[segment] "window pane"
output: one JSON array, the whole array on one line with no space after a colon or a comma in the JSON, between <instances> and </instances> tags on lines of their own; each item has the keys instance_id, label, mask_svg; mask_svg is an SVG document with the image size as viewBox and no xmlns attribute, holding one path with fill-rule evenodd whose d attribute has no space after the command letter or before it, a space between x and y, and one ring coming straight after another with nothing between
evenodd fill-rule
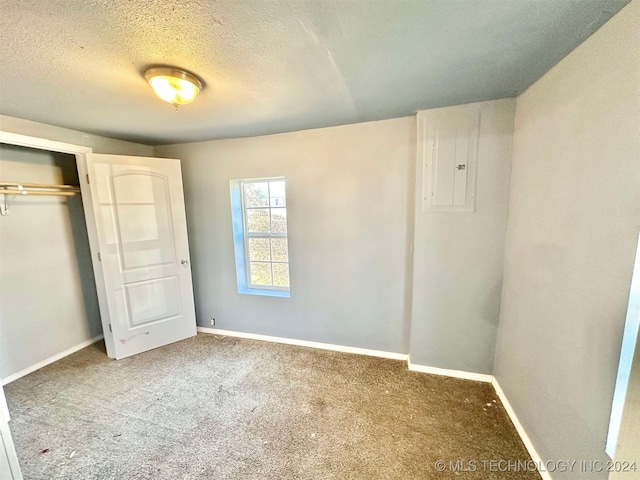
<instances>
[{"instance_id":1,"label":"window pane","mask_svg":"<svg viewBox=\"0 0 640 480\"><path fill-rule=\"evenodd\" d=\"M248 232L255 233L267 233L269 230L269 209L246 209L247 221L247 226Z\"/></svg>"},{"instance_id":2,"label":"window pane","mask_svg":"<svg viewBox=\"0 0 640 480\"><path fill-rule=\"evenodd\" d=\"M260 182L258 183L244 183L245 207L265 207L269 206L268 182Z\"/></svg>"},{"instance_id":3,"label":"window pane","mask_svg":"<svg viewBox=\"0 0 640 480\"><path fill-rule=\"evenodd\" d=\"M289 276L288 263L273 263L273 285L283 287L289 287Z\"/></svg>"},{"instance_id":4,"label":"window pane","mask_svg":"<svg viewBox=\"0 0 640 480\"><path fill-rule=\"evenodd\" d=\"M288 262L288 253L287 238L271 238L271 249L272 261L283 262Z\"/></svg>"},{"instance_id":5,"label":"window pane","mask_svg":"<svg viewBox=\"0 0 640 480\"><path fill-rule=\"evenodd\" d=\"M286 216L286 208L271 208L271 231L277 233L287 233Z\"/></svg>"},{"instance_id":6,"label":"window pane","mask_svg":"<svg viewBox=\"0 0 640 480\"><path fill-rule=\"evenodd\" d=\"M285 181L276 181L274 182L270 182L270 206L275 207L286 207L285 192Z\"/></svg>"},{"instance_id":7,"label":"window pane","mask_svg":"<svg viewBox=\"0 0 640 480\"><path fill-rule=\"evenodd\" d=\"M250 261L270 261L271 259L269 249L269 238L249 238L249 257Z\"/></svg>"},{"instance_id":8,"label":"window pane","mask_svg":"<svg viewBox=\"0 0 640 480\"><path fill-rule=\"evenodd\" d=\"M270 286L272 285L271 276L271 263L262 263L250 262L251 279L251 283L255 285L261 285Z\"/></svg>"}]
</instances>

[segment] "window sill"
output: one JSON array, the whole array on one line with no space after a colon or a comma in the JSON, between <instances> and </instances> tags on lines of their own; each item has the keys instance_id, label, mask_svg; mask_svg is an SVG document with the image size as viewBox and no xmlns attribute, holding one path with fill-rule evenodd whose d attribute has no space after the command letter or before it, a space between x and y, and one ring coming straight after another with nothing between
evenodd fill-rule
<instances>
[{"instance_id":1,"label":"window sill","mask_svg":"<svg viewBox=\"0 0 640 480\"><path fill-rule=\"evenodd\" d=\"M237 293L243 294L265 296L286 298L290 298L290 291L272 290L261 289L249 288L239 289Z\"/></svg>"}]
</instances>

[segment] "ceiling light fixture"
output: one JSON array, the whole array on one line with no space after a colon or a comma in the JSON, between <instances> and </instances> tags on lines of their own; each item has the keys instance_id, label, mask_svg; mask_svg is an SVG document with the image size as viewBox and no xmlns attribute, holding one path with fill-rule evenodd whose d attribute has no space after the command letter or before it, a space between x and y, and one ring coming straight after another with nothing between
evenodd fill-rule
<instances>
[{"instance_id":1,"label":"ceiling light fixture","mask_svg":"<svg viewBox=\"0 0 640 480\"><path fill-rule=\"evenodd\" d=\"M147 69L144 73L144 76L155 92L161 99L174 105L177 111L180 106L191 103L195 98L203 86L202 81L194 75L180 69L172 67L155 67Z\"/></svg>"}]
</instances>

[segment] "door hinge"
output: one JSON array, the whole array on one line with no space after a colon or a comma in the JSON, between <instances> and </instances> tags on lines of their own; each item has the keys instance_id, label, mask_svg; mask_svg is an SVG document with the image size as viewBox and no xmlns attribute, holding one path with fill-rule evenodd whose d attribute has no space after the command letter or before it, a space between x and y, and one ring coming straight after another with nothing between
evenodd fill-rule
<instances>
[{"instance_id":1,"label":"door hinge","mask_svg":"<svg viewBox=\"0 0 640 480\"><path fill-rule=\"evenodd\" d=\"M89 184L90 184L89 176L87 172L86 177L86 183Z\"/></svg>"},{"instance_id":2,"label":"door hinge","mask_svg":"<svg viewBox=\"0 0 640 480\"><path fill-rule=\"evenodd\" d=\"M112 326L113 325L109 324L109 331L112 332Z\"/></svg>"},{"instance_id":3,"label":"door hinge","mask_svg":"<svg viewBox=\"0 0 640 480\"><path fill-rule=\"evenodd\" d=\"M99 251L97 255L98 255L98 259L101 263L101 254Z\"/></svg>"}]
</instances>

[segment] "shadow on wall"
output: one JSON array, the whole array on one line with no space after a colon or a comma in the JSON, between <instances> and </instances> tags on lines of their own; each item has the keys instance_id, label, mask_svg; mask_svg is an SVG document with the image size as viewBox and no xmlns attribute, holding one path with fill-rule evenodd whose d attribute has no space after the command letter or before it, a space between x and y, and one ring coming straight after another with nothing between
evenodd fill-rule
<instances>
[{"instance_id":1,"label":"shadow on wall","mask_svg":"<svg viewBox=\"0 0 640 480\"><path fill-rule=\"evenodd\" d=\"M81 285L90 336L92 337L102 334L102 328L93 267L83 204L81 195L66 198L69 211L71 230ZM60 169L63 184L76 185L80 184L75 156L67 154L52 152L54 165Z\"/></svg>"}]
</instances>

